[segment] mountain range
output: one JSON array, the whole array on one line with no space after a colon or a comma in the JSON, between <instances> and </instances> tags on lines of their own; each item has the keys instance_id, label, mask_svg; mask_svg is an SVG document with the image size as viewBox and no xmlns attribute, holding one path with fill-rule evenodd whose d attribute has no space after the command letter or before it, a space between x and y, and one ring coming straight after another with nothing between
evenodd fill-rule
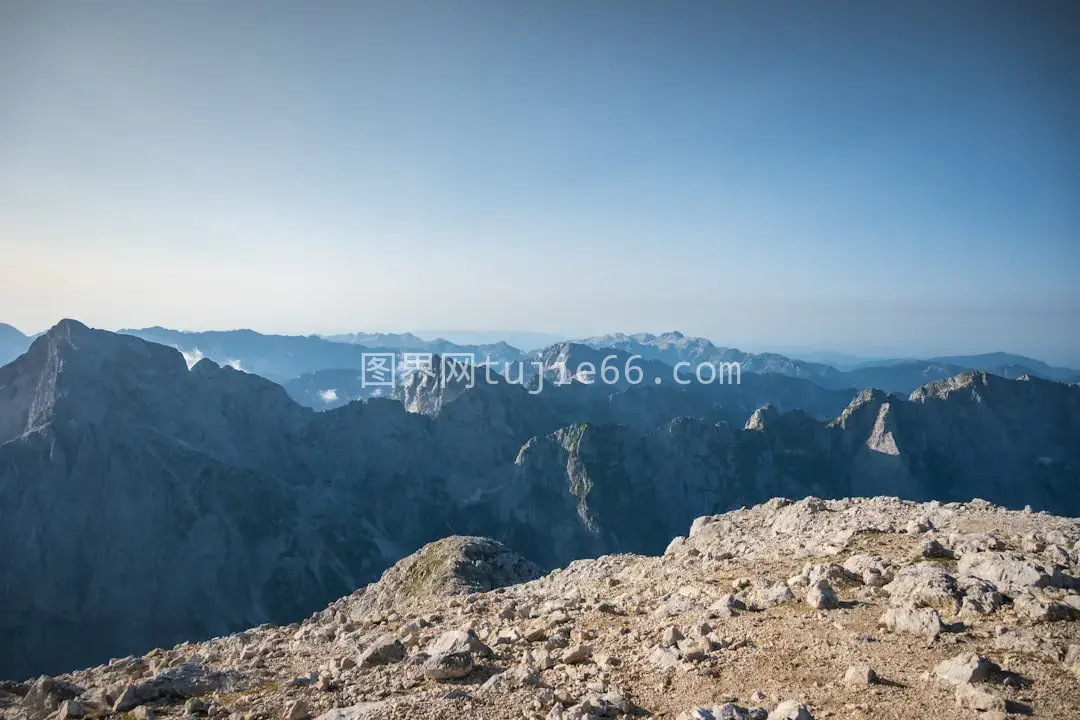
<instances>
[{"instance_id":1,"label":"mountain range","mask_svg":"<svg viewBox=\"0 0 1080 720\"><path fill-rule=\"evenodd\" d=\"M193 363L173 347L65 320L32 342L27 352L0 369L0 559L0 661L0 677L20 677L101 662L108 658L272 622L291 622L373 579L390 564L426 543L451 534L481 535L502 541L544 568L607 552L657 553L694 518L781 495L834 497L883 494L947 501L980 497L1014 507L1053 508L1058 514L1080 515L1080 388L1027 375L1018 381L979 371L931 383L904 397L880 391L826 388L803 377L743 370L741 384L606 384L515 382L497 375L492 382L442 384L417 371L404 377L394 394L319 412L301 405L275 382L204 358ZM241 334L252 342L241 363L300 369L311 357L288 353L309 347L348 354L361 348L318 338L262 340ZM540 354L544 363L595 360L597 348L568 342ZM646 378L671 378L671 349L641 364ZM202 335L199 347L229 353L240 347ZM680 353L712 352L688 342ZM175 342L177 334L138 331Z\"/></svg>"},{"instance_id":2,"label":"mountain range","mask_svg":"<svg viewBox=\"0 0 1080 720\"><path fill-rule=\"evenodd\" d=\"M690 363L689 373L700 363L740 363L742 371L762 375L779 375L801 379L830 390L855 390L870 387L906 395L923 384L979 369L1005 377L1016 378L1028 375L1070 383L1080 382L1080 371L1050 366L1036 359L1004 353L924 359L878 360L842 370L828 364L798 360L774 353L749 353L733 348L717 346L703 338L686 336L678 332L630 335L619 333L554 344L527 353L506 343L461 344L442 339L426 340L412 333L354 333L326 336L265 335L249 330L186 332L155 327L119 331L181 350L190 365L205 357L218 363L257 374L282 384L296 402L317 410L331 409L378 394L382 391L364 384L360 378L364 353L389 353L468 354L478 362L491 362L502 372L509 363L512 374L520 374L519 363L527 376L535 373L533 362L547 362L570 345L623 352L622 358L633 355L671 367L681 363ZM597 354L596 368L607 353ZM27 340L14 347L26 348Z\"/></svg>"},{"instance_id":3,"label":"mountain range","mask_svg":"<svg viewBox=\"0 0 1080 720\"><path fill-rule=\"evenodd\" d=\"M633 335L615 334L588 338L575 342L598 349L610 348L673 365L679 362L698 363L739 362L745 372L772 373L804 378L828 388L860 388L873 387L889 392L909 393L925 383L948 378L964 372L983 371L1010 378L1017 378L1027 375L1069 383L1080 382L1080 371L1052 366L1033 358L1002 352L977 355L879 360L864 363L843 371L827 364L801 361L773 353L747 353L733 348L719 347L704 338L687 337L677 331L655 335L646 333Z\"/></svg>"}]
</instances>

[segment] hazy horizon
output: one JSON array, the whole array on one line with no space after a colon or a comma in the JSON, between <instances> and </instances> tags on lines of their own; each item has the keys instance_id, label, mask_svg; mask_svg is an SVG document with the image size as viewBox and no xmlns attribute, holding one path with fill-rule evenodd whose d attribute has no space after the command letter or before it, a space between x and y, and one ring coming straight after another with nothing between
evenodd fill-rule
<instances>
[{"instance_id":1,"label":"hazy horizon","mask_svg":"<svg viewBox=\"0 0 1080 720\"><path fill-rule=\"evenodd\" d=\"M628 331L616 330L600 333L566 333L517 330L473 330L461 329L433 330L400 328L392 329L352 329L339 332L314 333L306 332L271 332L249 327L222 328L206 327L171 327L155 324L142 326L128 325L113 327L101 327L69 315L67 318L83 322L91 327L116 332L128 330L141 330L156 327L187 333L240 331L247 330L269 335L316 336L325 338L353 333L386 334L412 334L427 341L440 339L463 345L478 345L505 342L519 350L533 351L561 342L582 340L599 335L623 334L628 335L650 334L657 335L678 331L687 336L703 337L719 347L728 347L755 353L774 353L797 359L833 365L839 369L865 362L888 360L921 359L926 360L938 357L969 356L1003 353L1026 356L1056 366L1080 369L1080 356L1074 359L1045 356L1006 347L975 349L939 349L927 348L924 353L899 347L865 348L841 348L826 346L771 345L756 346L685 332L676 327L661 329ZM28 331L0 318L0 324L8 324L30 337L42 334L62 319L38 330Z\"/></svg>"},{"instance_id":2,"label":"hazy horizon","mask_svg":"<svg viewBox=\"0 0 1080 720\"><path fill-rule=\"evenodd\" d=\"M1080 98L1080 7L1066 3L963 2L754 4L624 2L515 4L478 0L465 12L442 3L278 2L68 3L45 1L0 7L0 257L4 257L0 320L34 333L68 315L95 327L239 328L285 334L511 328L570 337L673 328L745 350L800 348L877 357L1013 352L1061 365L1080 367Z\"/></svg>"}]
</instances>

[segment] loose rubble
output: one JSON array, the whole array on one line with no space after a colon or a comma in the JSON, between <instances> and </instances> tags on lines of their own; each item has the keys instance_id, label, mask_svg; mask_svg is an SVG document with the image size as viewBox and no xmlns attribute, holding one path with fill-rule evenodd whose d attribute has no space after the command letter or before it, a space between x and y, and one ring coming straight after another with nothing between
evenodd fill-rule
<instances>
[{"instance_id":1,"label":"loose rubble","mask_svg":"<svg viewBox=\"0 0 1080 720\"><path fill-rule=\"evenodd\" d=\"M1010 512L983 502L918 504L890 498L826 500L809 498L796 502L778 499L750 509L701 518L660 557L615 555L577 562L545 575L498 542L454 537L426 547L388 570L383 579L290 626L264 626L198 643L186 643L55 677L0 683L0 716L5 720L348 720L473 718L550 720L658 717L670 720L808 720L814 718L1076 718L1080 699L1080 522L1039 513Z\"/></svg>"}]
</instances>

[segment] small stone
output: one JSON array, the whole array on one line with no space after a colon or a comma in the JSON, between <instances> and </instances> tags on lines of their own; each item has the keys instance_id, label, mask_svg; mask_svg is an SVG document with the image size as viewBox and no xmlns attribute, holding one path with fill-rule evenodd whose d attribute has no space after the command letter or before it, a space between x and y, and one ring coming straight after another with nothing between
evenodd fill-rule
<instances>
[{"instance_id":1,"label":"small stone","mask_svg":"<svg viewBox=\"0 0 1080 720\"><path fill-rule=\"evenodd\" d=\"M378 639L360 655L359 664L363 667L368 667L398 662L404 659L406 652L404 645L396 638L389 636L383 636Z\"/></svg>"},{"instance_id":2,"label":"small stone","mask_svg":"<svg viewBox=\"0 0 1080 720\"><path fill-rule=\"evenodd\" d=\"M821 610L831 610L839 607L839 601L834 591L825 581L821 580L812 585L809 589L806 596L806 602L810 607Z\"/></svg>"},{"instance_id":3,"label":"small stone","mask_svg":"<svg viewBox=\"0 0 1080 720\"><path fill-rule=\"evenodd\" d=\"M583 662L591 657L592 653L591 646L584 644L579 644L569 648L562 658L564 663L571 664L577 664Z\"/></svg>"},{"instance_id":4,"label":"small stone","mask_svg":"<svg viewBox=\"0 0 1080 720\"><path fill-rule=\"evenodd\" d=\"M956 688L956 702L959 707L985 712L994 711L1003 713L1007 707L1004 699L997 690L986 685L962 684Z\"/></svg>"},{"instance_id":5,"label":"small stone","mask_svg":"<svg viewBox=\"0 0 1080 720\"><path fill-rule=\"evenodd\" d=\"M706 657L706 650L702 646L698 640L686 638L680 641L677 646L680 655L683 660L694 662L702 660Z\"/></svg>"},{"instance_id":6,"label":"small stone","mask_svg":"<svg viewBox=\"0 0 1080 720\"><path fill-rule=\"evenodd\" d=\"M308 705L305 700L300 699L287 705L283 716L283 720L305 720L310 717L310 710Z\"/></svg>"},{"instance_id":7,"label":"small stone","mask_svg":"<svg viewBox=\"0 0 1080 720\"><path fill-rule=\"evenodd\" d=\"M844 679L845 684L852 687L861 687L876 683L878 680L878 676L872 667L866 663L860 663L849 667L845 674Z\"/></svg>"},{"instance_id":8,"label":"small stone","mask_svg":"<svg viewBox=\"0 0 1080 720\"><path fill-rule=\"evenodd\" d=\"M206 715L208 712L210 705L208 701L202 698L193 698L188 699L185 704L185 714L190 717L196 717Z\"/></svg>"},{"instance_id":9,"label":"small stone","mask_svg":"<svg viewBox=\"0 0 1080 720\"><path fill-rule=\"evenodd\" d=\"M934 673L939 679L954 685L984 682L996 667L993 663L984 658L972 653L964 653L948 659L935 666Z\"/></svg>"},{"instance_id":10,"label":"small stone","mask_svg":"<svg viewBox=\"0 0 1080 720\"><path fill-rule=\"evenodd\" d=\"M663 670L677 666L680 660L679 655L673 650L658 646L653 648L648 658L651 663L660 669Z\"/></svg>"},{"instance_id":11,"label":"small stone","mask_svg":"<svg viewBox=\"0 0 1080 720\"><path fill-rule=\"evenodd\" d=\"M734 595L729 593L723 595L709 607L707 613L709 617L722 618L731 617L737 610L745 610L745 604Z\"/></svg>"},{"instance_id":12,"label":"small stone","mask_svg":"<svg viewBox=\"0 0 1080 720\"><path fill-rule=\"evenodd\" d=\"M80 701L76 699L70 699L64 701L60 706L58 713L58 720L76 720L83 717L86 712L84 707Z\"/></svg>"},{"instance_id":13,"label":"small stone","mask_svg":"<svg viewBox=\"0 0 1080 720\"><path fill-rule=\"evenodd\" d=\"M673 626L669 626L663 631L660 642L660 646L666 648L675 647L680 640L684 639L684 636L678 628Z\"/></svg>"},{"instance_id":14,"label":"small stone","mask_svg":"<svg viewBox=\"0 0 1080 720\"><path fill-rule=\"evenodd\" d=\"M937 539L930 538L924 541L918 554L922 557L932 559L952 559L953 553L942 545Z\"/></svg>"},{"instance_id":15,"label":"small stone","mask_svg":"<svg viewBox=\"0 0 1080 720\"><path fill-rule=\"evenodd\" d=\"M1028 620L1033 623L1043 623L1075 620L1079 614L1076 608L1068 604L1054 600L1038 589L1027 589L1017 595L1014 600L1013 607L1017 615Z\"/></svg>"},{"instance_id":16,"label":"small stone","mask_svg":"<svg viewBox=\"0 0 1080 720\"><path fill-rule=\"evenodd\" d=\"M768 716L768 720L813 720L813 717L805 705L794 700L787 700L779 704Z\"/></svg>"}]
</instances>

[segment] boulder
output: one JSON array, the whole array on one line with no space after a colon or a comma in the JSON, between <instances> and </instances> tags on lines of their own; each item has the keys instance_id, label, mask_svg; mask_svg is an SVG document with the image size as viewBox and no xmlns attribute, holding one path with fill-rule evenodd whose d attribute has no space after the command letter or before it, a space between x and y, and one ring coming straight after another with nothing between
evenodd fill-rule
<instances>
[{"instance_id":1,"label":"boulder","mask_svg":"<svg viewBox=\"0 0 1080 720\"><path fill-rule=\"evenodd\" d=\"M426 651L429 655L446 654L469 652L481 657L491 657L493 653L490 647L483 643L472 629L454 630L445 632L437 638L427 647Z\"/></svg>"},{"instance_id":2,"label":"boulder","mask_svg":"<svg viewBox=\"0 0 1080 720\"><path fill-rule=\"evenodd\" d=\"M984 712L994 711L1004 713L1006 709L1006 704L1004 699L996 689L985 685L963 684L957 686L955 697L958 707Z\"/></svg>"},{"instance_id":3,"label":"boulder","mask_svg":"<svg viewBox=\"0 0 1080 720\"><path fill-rule=\"evenodd\" d=\"M376 640L361 653L358 662L361 667L369 667L391 663L399 662L405 658L406 652L404 645L396 638L388 635L384 635Z\"/></svg>"},{"instance_id":4,"label":"boulder","mask_svg":"<svg viewBox=\"0 0 1080 720\"><path fill-rule=\"evenodd\" d=\"M434 653L422 664L422 670L425 676L431 679L439 681L464 677L468 675L474 668L474 661L471 653L467 651Z\"/></svg>"},{"instance_id":5,"label":"boulder","mask_svg":"<svg viewBox=\"0 0 1080 720\"><path fill-rule=\"evenodd\" d=\"M1041 588L1061 584L1062 579L1059 572L1054 568L1049 568L1016 553L1008 552L981 551L964 554L958 562L958 572L962 575L969 575L991 583L1003 594L1013 596L1029 588Z\"/></svg>"},{"instance_id":6,"label":"boulder","mask_svg":"<svg viewBox=\"0 0 1080 720\"><path fill-rule=\"evenodd\" d=\"M956 685L967 683L977 683L986 681L997 667L988 660L973 653L964 653L943 661L934 667L934 674L940 679L951 684Z\"/></svg>"},{"instance_id":7,"label":"boulder","mask_svg":"<svg viewBox=\"0 0 1080 720\"><path fill-rule=\"evenodd\" d=\"M162 671L147 681L128 686L121 691L113 706L113 712L123 712L147 703L163 699L170 700L185 700L192 697L198 697L220 689L231 689L241 677L236 670L220 670L207 668L201 662L193 660Z\"/></svg>"},{"instance_id":8,"label":"boulder","mask_svg":"<svg viewBox=\"0 0 1080 720\"><path fill-rule=\"evenodd\" d=\"M944 566L937 563L923 562L902 568L883 589L889 593L892 604L900 606L905 605L934 608L943 612L954 613L958 611L960 606L958 586L955 579Z\"/></svg>"},{"instance_id":9,"label":"boulder","mask_svg":"<svg viewBox=\"0 0 1080 720\"><path fill-rule=\"evenodd\" d=\"M861 663L850 666L847 670L843 680L845 684L850 687L863 687L878 682L878 676L872 667L867 663Z\"/></svg>"},{"instance_id":10,"label":"boulder","mask_svg":"<svg viewBox=\"0 0 1080 720\"><path fill-rule=\"evenodd\" d=\"M942 631L943 627L940 616L937 611L932 608L897 607L888 609L878 622L891 631L923 636L930 641L936 639Z\"/></svg>"},{"instance_id":11,"label":"boulder","mask_svg":"<svg viewBox=\"0 0 1080 720\"><path fill-rule=\"evenodd\" d=\"M787 700L779 704L768 716L768 720L813 720L813 717L805 705L794 700Z\"/></svg>"},{"instance_id":12,"label":"boulder","mask_svg":"<svg viewBox=\"0 0 1080 720\"><path fill-rule=\"evenodd\" d=\"M806 602L810 607L821 610L830 610L838 608L840 604L838 599L835 593L828 583L823 580L820 580L811 585L806 595Z\"/></svg>"},{"instance_id":13,"label":"boulder","mask_svg":"<svg viewBox=\"0 0 1080 720\"><path fill-rule=\"evenodd\" d=\"M1075 606L1057 600L1036 588L1029 588L1017 594L1013 603L1013 607L1018 616L1034 623L1054 622L1075 620L1080 614Z\"/></svg>"}]
</instances>

